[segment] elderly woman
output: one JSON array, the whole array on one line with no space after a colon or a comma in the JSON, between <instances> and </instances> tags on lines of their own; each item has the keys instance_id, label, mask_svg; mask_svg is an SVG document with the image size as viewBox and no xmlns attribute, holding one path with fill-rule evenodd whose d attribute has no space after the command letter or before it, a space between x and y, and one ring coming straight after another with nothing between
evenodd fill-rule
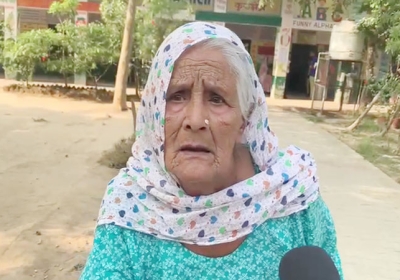
<instances>
[{"instance_id":1,"label":"elderly woman","mask_svg":"<svg viewBox=\"0 0 400 280\"><path fill-rule=\"evenodd\" d=\"M160 47L154 59L138 113L136 141L132 148L132 156L123 170L109 183L100 210L93 248L80 279L279 279L278 269L281 258L291 249L307 245L320 246L329 254L340 272L340 261L336 246L335 230L330 213L320 196L315 164L309 153L294 146L279 151L277 139L269 126L264 94L249 55L238 37L225 27L202 22L196 22L181 26L169 35Z\"/></svg>"}]
</instances>

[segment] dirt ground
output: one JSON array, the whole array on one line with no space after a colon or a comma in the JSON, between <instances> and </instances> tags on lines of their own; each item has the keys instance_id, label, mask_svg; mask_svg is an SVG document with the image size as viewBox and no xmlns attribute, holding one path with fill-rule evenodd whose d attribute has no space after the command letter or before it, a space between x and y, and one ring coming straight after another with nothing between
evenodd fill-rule
<instances>
[{"instance_id":1,"label":"dirt ground","mask_svg":"<svg viewBox=\"0 0 400 280\"><path fill-rule=\"evenodd\" d=\"M94 226L97 213L106 184L118 171L101 166L97 162L103 151L112 147L114 143L132 133L132 120L129 112L114 112L110 105L90 102L22 95L0 92L0 255L0 279L55 279L60 280L77 279L91 245Z\"/></svg>"}]
</instances>

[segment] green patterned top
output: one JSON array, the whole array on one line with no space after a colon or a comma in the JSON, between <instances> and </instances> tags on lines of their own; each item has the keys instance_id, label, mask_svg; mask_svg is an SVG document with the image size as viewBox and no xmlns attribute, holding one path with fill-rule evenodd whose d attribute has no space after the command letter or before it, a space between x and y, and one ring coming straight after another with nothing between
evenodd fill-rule
<instances>
[{"instance_id":1,"label":"green patterned top","mask_svg":"<svg viewBox=\"0 0 400 280\"><path fill-rule=\"evenodd\" d=\"M332 218L326 205L320 197L307 209L283 218L268 220L257 228L249 235L238 249L229 255L218 258L210 258L194 254L179 243L157 239L156 237L113 225L103 225L97 227L93 247L80 280L106 280L151 279L164 280L181 279L258 279L279 280L278 269L280 261L286 252L294 248L307 245L314 245L323 248L331 257L342 275L341 264L336 245L336 234Z\"/></svg>"}]
</instances>

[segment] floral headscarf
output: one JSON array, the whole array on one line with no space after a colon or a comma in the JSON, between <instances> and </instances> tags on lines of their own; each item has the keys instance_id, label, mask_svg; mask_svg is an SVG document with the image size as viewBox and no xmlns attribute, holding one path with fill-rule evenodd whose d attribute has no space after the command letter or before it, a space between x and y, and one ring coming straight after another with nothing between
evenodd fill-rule
<instances>
[{"instance_id":1,"label":"floral headscarf","mask_svg":"<svg viewBox=\"0 0 400 280\"><path fill-rule=\"evenodd\" d=\"M154 58L138 112L136 140L132 148L132 156L129 160L126 168L121 169L118 175L109 182L101 207L97 225L111 224L153 235L158 238L191 244L210 245L229 242L249 234L257 227L269 219L283 217L307 208L309 204L317 199L319 191L315 162L308 152L293 146L279 151L277 138L269 127L264 93L254 69L251 74L254 80L253 97L253 108L244 131L243 143L248 145L254 162L259 168L261 172L246 180L211 195L189 197L166 170L164 160L164 136L166 94L175 62L185 49L209 38L224 38L239 47L248 57L248 63L253 64L251 59L238 36L225 27L203 22L192 22L179 27L165 39Z\"/></svg>"}]
</instances>

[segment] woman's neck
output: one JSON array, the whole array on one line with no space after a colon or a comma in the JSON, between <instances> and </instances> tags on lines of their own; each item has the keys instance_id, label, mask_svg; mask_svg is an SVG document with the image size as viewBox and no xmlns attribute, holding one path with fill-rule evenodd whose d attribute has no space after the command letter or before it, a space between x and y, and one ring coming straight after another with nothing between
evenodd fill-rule
<instances>
[{"instance_id":1,"label":"woman's neck","mask_svg":"<svg viewBox=\"0 0 400 280\"><path fill-rule=\"evenodd\" d=\"M220 175L220 180L212 182L216 185L212 189L216 192L226 189L237 183L247 179L251 177L255 174L253 163L251 155L248 149L245 145L241 144L237 144L234 149L231 165L225 173Z\"/></svg>"},{"instance_id":2,"label":"woman's neck","mask_svg":"<svg viewBox=\"0 0 400 280\"><path fill-rule=\"evenodd\" d=\"M236 148L234 158L235 165L234 172L231 177L232 181L227 187L239 182L247 179L255 175L255 172L251 155L247 147L240 145L242 146ZM190 244L183 244L186 248L196 254L212 258L222 257L230 254L237 250L241 244L242 244L246 237L243 237L231 242L208 246L202 246Z\"/></svg>"},{"instance_id":3,"label":"woman's neck","mask_svg":"<svg viewBox=\"0 0 400 280\"><path fill-rule=\"evenodd\" d=\"M234 156L236 180L235 183L237 183L247 179L255 175L255 171L252 158L250 152L246 146L242 145L237 145Z\"/></svg>"}]
</instances>

